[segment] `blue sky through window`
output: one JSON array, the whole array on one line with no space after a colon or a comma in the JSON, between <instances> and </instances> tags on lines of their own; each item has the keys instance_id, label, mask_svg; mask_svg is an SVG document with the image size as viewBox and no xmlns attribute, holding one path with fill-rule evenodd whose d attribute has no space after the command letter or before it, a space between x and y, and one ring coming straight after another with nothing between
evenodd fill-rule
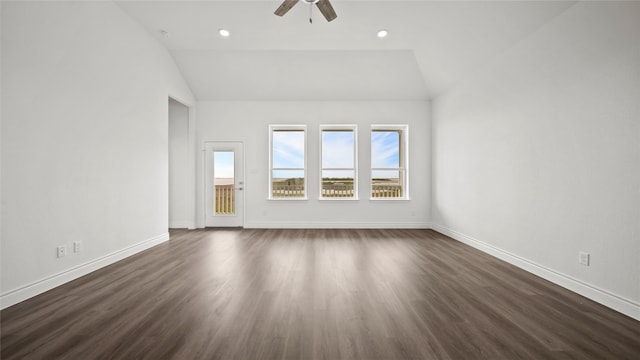
<instances>
[{"instance_id":1,"label":"blue sky through window","mask_svg":"<svg viewBox=\"0 0 640 360\"><path fill-rule=\"evenodd\" d=\"M353 168L355 163L354 154L354 131L322 131L322 168Z\"/></svg>"},{"instance_id":2,"label":"blue sky through window","mask_svg":"<svg viewBox=\"0 0 640 360\"><path fill-rule=\"evenodd\" d=\"M305 140L304 131L273 131L272 136L272 167L275 169L301 169L299 170L274 170L272 174L272 179L300 178L304 178L304 162Z\"/></svg>"},{"instance_id":3,"label":"blue sky through window","mask_svg":"<svg viewBox=\"0 0 640 360\"><path fill-rule=\"evenodd\" d=\"M373 131L371 139L372 158L371 160L373 168L399 168L400 133L396 131Z\"/></svg>"},{"instance_id":4,"label":"blue sky through window","mask_svg":"<svg viewBox=\"0 0 640 360\"><path fill-rule=\"evenodd\" d=\"M215 151L214 154L214 177L219 179L222 178L234 178L234 152L230 151Z\"/></svg>"},{"instance_id":5,"label":"blue sky through window","mask_svg":"<svg viewBox=\"0 0 640 360\"><path fill-rule=\"evenodd\" d=\"M304 168L304 131L274 131L272 136L273 156L273 168Z\"/></svg>"}]
</instances>

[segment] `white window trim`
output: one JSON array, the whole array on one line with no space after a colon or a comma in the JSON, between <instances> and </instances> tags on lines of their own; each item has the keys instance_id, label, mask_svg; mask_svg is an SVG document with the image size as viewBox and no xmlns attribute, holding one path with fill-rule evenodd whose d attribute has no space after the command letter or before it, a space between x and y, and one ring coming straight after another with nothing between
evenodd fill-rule
<instances>
[{"instance_id":1,"label":"white window trim","mask_svg":"<svg viewBox=\"0 0 640 360\"><path fill-rule=\"evenodd\" d=\"M331 124L327 125L320 125L319 130L319 179L318 198L322 201L355 201L359 200L358 173L358 136L357 125L353 124ZM353 169L354 173L354 197L336 198L322 197L322 173L324 169L322 165L322 137L323 131L333 131L331 130L342 131L340 130L349 131L353 131L354 137L354 165ZM328 168L325 170L351 170L351 168Z\"/></svg>"},{"instance_id":2,"label":"white window trim","mask_svg":"<svg viewBox=\"0 0 640 360\"><path fill-rule=\"evenodd\" d=\"M374 201L406 201L410 200L409 183L409 124L372 124L369 135L370 147L369 155L372 163L371 140L371 133L374 131L386 130L391 131L401 131L400 146L400 164L404 164L398 170L404 170L403 193L403 197L391 198L375 197L371 196L373 176L373 171L380 170L389 170L382 168L376 168L370 167L368 191L369 195L369 200Z\"/></svg>"},{"instance_id":3,"label":"white window trim","mask_svg":"<svg viewBox=\"0 0 640 360\"><path fill-rule=\"evenodd\" d=\"M307 125L291 124L277 124L275 125L269 125L269 156L268 195L266 199L276 201L304 201L308 200L307 171ZM290 131L294 130L303 131L304 137L304 167L303 171L304 177L304 197L273 197L273 180L272 178L274 169L273 166L273 131L283 131L281 130ZM274 170L300 170L300 168L277 168Z\"/></svg>"}]
</instances>

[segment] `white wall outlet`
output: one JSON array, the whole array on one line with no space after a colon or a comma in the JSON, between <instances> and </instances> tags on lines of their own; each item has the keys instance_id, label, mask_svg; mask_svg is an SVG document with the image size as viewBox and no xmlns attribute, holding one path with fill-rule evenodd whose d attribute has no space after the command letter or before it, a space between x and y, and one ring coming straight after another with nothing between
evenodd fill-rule
<instances>
[{"instance_id":1,"label":"white wall outlet","mask_svg":"<svg viewBox=\"0 0 640 360\"><path fill-rule=\"evenodd\" d=\"M579 252L579 262L581 265L588 266L590 265L590 254L586 252Z\"/></svg>"},{"instance_id":2,"label":"white wall outlet","mask_svg":"<svg viewBox=\"0 0 640 360\"><path fill-rule=\"evenodd\" d=\"M66 256L66 245L62 245L57 247L57 251L56 254L57 258L62 258Z\"/></svg>"},{"instance_id":3,"label":"white wall outlet","mask_svg":"<svg viewBox=\"0 0 640 360\"><path fill-rule=\"evenodd\" d=\"M78 253L81 252L82 247L82 243L81 241L77 241L73 243L74 248L73 246L74 253Z\"/></svg>"}]
</instances>

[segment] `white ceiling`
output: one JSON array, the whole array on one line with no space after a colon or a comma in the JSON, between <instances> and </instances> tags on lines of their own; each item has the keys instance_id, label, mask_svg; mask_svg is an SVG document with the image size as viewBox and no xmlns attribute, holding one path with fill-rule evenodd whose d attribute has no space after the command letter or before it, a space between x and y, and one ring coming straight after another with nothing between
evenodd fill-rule
<instances>
[{"instance_id":1,"label":"white ceiling","mask_svg":"<svg viewBox=\"0 0 640 360\"><path fill-rule=\"evenodd\" d=\"M438 95L481 67L494 57L513 46L572 5L576 1L364 1L330 0L339 17L329 24L313 6L313 24L309 24L309 6L301 2L282 18L273 14L282 0L186 1L118 1L117 4L167 47L199 100L407 100L428 99ZM389 29L389 38L380 39L375 36L378 29ZM222 38L217 34L221 27L231 31L230 38ZM168 31L168 36L161 35L161 30Z\"/></svg>"}]
</instances>

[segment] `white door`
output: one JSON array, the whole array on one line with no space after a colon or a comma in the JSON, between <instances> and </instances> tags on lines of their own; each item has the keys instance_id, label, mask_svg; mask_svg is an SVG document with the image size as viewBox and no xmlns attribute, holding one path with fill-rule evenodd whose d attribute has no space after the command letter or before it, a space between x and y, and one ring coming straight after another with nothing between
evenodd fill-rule
<instances>
[{"instance_id":1,"label":"white door","mask_svg":"<svg viewBox=\"0 0 640 360\"><path fill-rule=\"evenodd\" d=\"M205 185L206 227L242 227L244 222L243 209L244 201L243 144L239 142L207 142L205 147L206 153Z\"/></svg>"}]
</instances>

